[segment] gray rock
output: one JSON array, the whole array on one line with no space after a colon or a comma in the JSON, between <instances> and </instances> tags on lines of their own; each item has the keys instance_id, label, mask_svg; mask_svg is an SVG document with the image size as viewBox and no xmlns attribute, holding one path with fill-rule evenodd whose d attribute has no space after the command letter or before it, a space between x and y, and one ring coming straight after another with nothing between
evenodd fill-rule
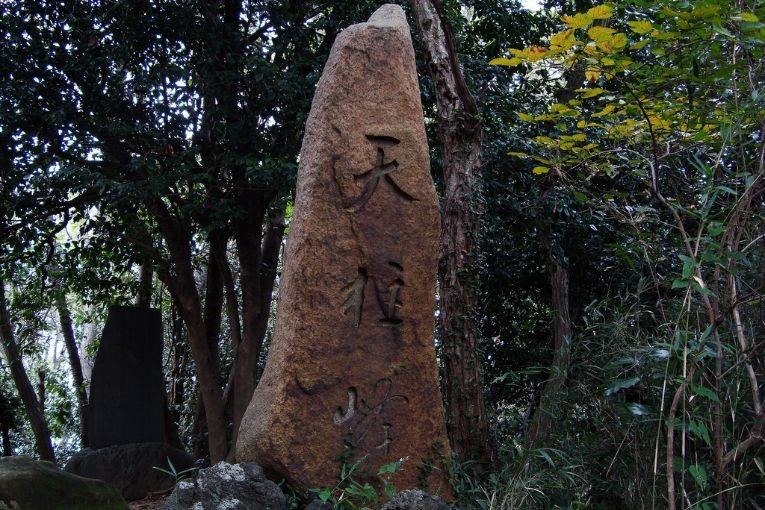
<instances>
[{"instance_id":1,"label":"gray rock","mask_svg":"<svg viewBox=\"0 0 765 510\"><path fill-rule=\"evenodd\" d=\"M163 510L287 510L287 501L285 496L277 485L266 478L261 467L252 463L232 464L221 462L209 468L200 470L195 479L183 480L179 482L171 496L166 500Z\"/></svg>"},{"instance_id":2,"label":"gray rock","mask_svg":"<svg viewBox=\"0 0 765 510\"><path fill-rule=\"evenodd\" d=\"M421 490L408 490L401 492L379 509L382 510L449 510L449 505L439 498Z\"/></svg>"},{"instance_id":3,"label":"gray rock","mask_svg":"<svg viewBox=\"0 0 765 510\"><path fill-rule=\"evenodd\" d=\"M36 461L26 457L1 457L0 462L0 509L43 510L59 509L76 510L127 510L128 506L117 490L102 481L84 478L59 470L50 462Z\"/></svg>"},{"instance_id":4,"label":"gray rock","mask_svg":"<svg viewBox=\"0 0 765 510\"><path fill-rule=\"evenodd\" d=\"M77 453L66 464L65 471L81 476L103 480L118 489L126 500L140 499L151 493L171 489L176 481L174 477L160 471L154 467L170 470L166 459L170 458L177 472L190 468L193 464L191 457L179 450L165 446L163 443L135 443L91 450L87 449Z\"/></svg>"},{"instance_id":5,"label":"gray rock","mask_svg":"<svg viewBox=\"0 0 765 510\"><path fill-rule=\"evenodd\" d=\"M304 507L304 510L334 510L333 504L329 503L324 503L318 499L313 499L309 504Z\"/></svg>"}]
</instances>

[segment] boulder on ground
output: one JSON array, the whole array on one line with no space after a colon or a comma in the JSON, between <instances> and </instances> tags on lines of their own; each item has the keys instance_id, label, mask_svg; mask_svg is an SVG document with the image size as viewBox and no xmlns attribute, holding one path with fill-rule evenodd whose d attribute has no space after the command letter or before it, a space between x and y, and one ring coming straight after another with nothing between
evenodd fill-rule
<instances>
[{"instance_id":1,"label":"boulder on ground","mask_svg":"<svg viewBox=\"0 0 765 510\"><path fill-rule=\"evenodd\" d=\"M65 509L70 510L128 510L128 505L116 489L102 481L85 478L62 471L49 462L38 461L25 457L1 457L0 462L0 508L31 510Z\"/></svg>"},{"instance_id":2,"label":"boulder on ground","mask_svg":"<svg viewBox=\"0 0 765 510\"><path fill-rule=\"evenodd\" d=\"M449 510L449 505L439 498L421 490L407 490L401 492L380 508L380 510Z\"/></svg>"},{"instance_id":3,"label":"boulder on ground","mask_svg":"<svg viewBox=\"0 0 765 510\"><path fill-rule=\"evenodd\" d=\"M177 485L174 491L166 501L163 510L287 510L287 500L278 485L267 479L259 465L250 463L232 464L220 462L209 468L200 470L195 479L182 480Z\"/></svg>"},{"instance_id":4,"label":"boulder on ground","mask_svg":"<svg viewBox=\"0 0 765 510\"><path fill-rule=\"evenodd\" d=\"M162 443L135 443L124 445L117 445L104 448L83 450L74 455L65 466L65 471L81 476L103 480L118 489L127 500L141 499L151 493L171 489L176 482L175 477L162 472L158 468L169 471L168 457L177 473L192 467L194 461L185 452L166 446Z\"/></svg>"}]
</instances>

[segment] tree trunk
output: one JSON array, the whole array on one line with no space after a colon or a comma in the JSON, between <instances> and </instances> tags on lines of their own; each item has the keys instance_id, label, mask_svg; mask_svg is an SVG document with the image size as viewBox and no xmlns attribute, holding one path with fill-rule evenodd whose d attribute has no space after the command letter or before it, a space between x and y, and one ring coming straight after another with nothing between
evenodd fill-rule
<instances>
[{"instance_id":1,"label":"tree trunk","mask_svg":"<svg viewBox=\"0 0 765 510\"><path fill-rule=\"evenodd\" d=\"M10 430L15 427L15 421L14 404L9 395L4 392L2 387L0 387L0 435L2 439L3 447L3 451L2 455L6 457L13 455L13 451L10 436ZM2 366L0 364L0 370L2 370Z\"/></svg>"},{"instance_id":2,"label":"tree trunk","mask_svg":"<svg viewBox=\"0 0 765 510\"><path fill-rule=\"evenodd\" d=\"M233 389L233 427L234 445L238 436L239 425L250 402L257 382L257 367L270 313L270 306L280 246L284 230L284 215L280 214L269 219L265 236L261 236L259 231L245 225L239 225L236 238L240 262L242 297L242 318L241 341L237 349L232 381ZM261 223L266 211L262 209L250 212L256 225ZM267 202L261 199L260 203Z\"/></svg>"},{"instance_id":3,"label":"tree trunk","mask_svg":"<svg viewBox=\"0 0 765 510\"><path fill-rule=\"evenodd\" d=\"M149 263L145 263L141 265L140 272L139 286L135 301L135 307L150 307L152 294L153 272Z\"/></svg>"},{"instance_id":4,"label":"tree trunk","mask_svg":"<svg viewBox=\"0 0 765 510\"><path fill-rule=\"evenodd\" d=\"M163 269L157 272L158 276L167 286L177 304L179 313L185 324L192 356L196 364L200 391L204 403L208 432L210 459L212 463L224 460L228 451L227 427L223 410L222 394L217 356L211 349L193 269L191 254L191 242L188 231L181 222L172 216L158 200L147 204L158 223L167 244L174 271Z\"/></svg>"},{"instance_id":5,"label":"tree trunk","mask_svg":"<svg viewBox=\"0 0 765 510\"><path fill-rule=\"evenodd\" d=\"M452 447L461 461L474 460L478 470L489 466L496 461L491 446L481 378L480 364L477 354L477 330L474 318L475 292L468 275L475 259L473 237L479 227L474 199L479 189L478 171L480 167L481 130L475 101L467 87L458 63L450 29L439 0L411 0L425 49L428 68L436 90L439 132L442 146L444 196L439 270L442 342L442 352L445 368L445 391L447 428Z\"/></svg>"},{"instance_id":6,"label":"tree trunk","mask_svg":"<svg viewBox=\"0 0 765 510\"><path fill-rule=\"evenodd\" d=\"M13 455L13 453L10 439L9 428L4 424L2 424L2 430L3 452L3 456L8 457Z\"/></svg>"},{"instance_id":7,"label":"tree trunk","mask_svg":"<svg viewBox=\"0 0 765 510\"><path fill-rule=\"evenodd\" d=\"M548 274L550 279L552 298L553 330L553 342L554 354L549 376L543 388L537 408L528 431L526 440L529 448L533 448L548 437L555 419L558 395L566 382L570 359L572 328L569 303L569 274L562 260L562 255L555 252L550 227L540 230L539 239L546 253Z\"/></svg>"},{"instance_id":8,"label":"tree trunk","mask_svg":"<svg viewBox=\"0 0 765 510\"><path fill-rule=\"evenodd\" d=\"M181 440L176 422L175 417L169 406L169 402L166 393L163 393L164 428L164 443L167 445L180 450L184 450L184 446Z\"/></svg>"},{"instance_id":9,"label":"tree trunk","mask_svg":"<svg viewBox=\"0 0 765 510\"><path fill-rule=\"evenodd\" d=\"M185 396L185 387L184 374L188 357L183 323L181 318L179 317L176 305L174 301L171 306L171 335L172 347L171 387L170 404L172 408L181 404ZM175 419L176 421L181 417L175 412Z\"/></svg>"},{"instance_id":10,"label":"tree trunk","mask_svg":"<svg viewBox=\"0 0 765 510\"><path fill-rule=\"evenodd\" d=\"M44 415L33 386L26 372L15 340L8 310L5 292L5 283L0 277L0 330L4 352L10 368L11 374L31 425L35 439L38 452L42 460L56 462L50 434Z\"/></svg>"},{"instance_id":11,"label":"tree trunk","mask_svg":"<svg viewBox=\"0 0 765 510\"><path fill-rule=\"evenodd\" d=\"M63 337L69 361L78 402L78 414L81 444L85 448L89 447L88 421L87 417L88 399L82 368L79 355L79 351L74 334L71 315L67 304L65 295L61 292L56 297L56 306Z\"/></svg>"}]
</instances>

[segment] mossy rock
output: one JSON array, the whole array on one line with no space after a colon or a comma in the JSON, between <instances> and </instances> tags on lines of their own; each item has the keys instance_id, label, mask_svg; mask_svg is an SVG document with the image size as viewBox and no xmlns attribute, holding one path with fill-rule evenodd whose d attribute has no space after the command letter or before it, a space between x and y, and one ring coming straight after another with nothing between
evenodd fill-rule
<instances>
[{"instance_id":1,"label":"mossy rock","mask_svg":"<svg viewBox=\"0 0 765 510\"><path fill-rule=\"evenodd\" d=\"M1 457L0 462L0 509L39 510L64 509L69 510L128 510L128 505L116 489L100 480L89 479L70 474L58 469L50 462L36 461L26 457Z\"/></svg>"}]
</instances>

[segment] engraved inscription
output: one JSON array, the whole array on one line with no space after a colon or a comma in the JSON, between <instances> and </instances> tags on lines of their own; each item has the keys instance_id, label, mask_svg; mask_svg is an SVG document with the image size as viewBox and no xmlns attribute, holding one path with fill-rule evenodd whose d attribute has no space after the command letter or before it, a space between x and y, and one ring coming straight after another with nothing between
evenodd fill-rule
<instances>
[{"instance_id":1,"label":"engraved inscription","mask_svg":"<svg viewBox=\"0 0 765 510\"><path fill-rule=\"evenodd\" d=\"M392 381L386 378L380 381L375 389L372 402L362 399L355 387L348 387L348 404L346 409L339 405L333 414L333 420L336 425L346 427L347 431L345 441L350 448L360 448L364 441L368 448L382 451L383 455L389 455L394 438L393 425L390 421L389 412L390 407L395 404L408 404L408 398L403 395L392 393Z\"/></svg>"},{"instance_id":2,"label":"engraved inscription","mask_svg":"<svg viewBox=\"0 0 765 510\"><path fill-rule=\"evenodd\" d=\"M401 265L394 262L389 262L389 265L397 272L399 276L388 282L387 287L380 292L379 287L377 292L378 300L383 316L379 321L384 326L397 328L401 326L402 321L398 316L399 309L403 306L401 298L401 292L404 285L404 281L402 277L403 269Z\"/></svg>"},{"instance_id":3,"label":"engraved inscription","mask_svg":"<svg viewBox=\"0 0 765 510\"><path fill-rule=\"evenodd\" d=\"M384 438L382 443L375 448L380 449L384 449L385 456L390 453L390 446L392 442L392 438L390 433L391 427L392 429L392 424L388 423L382 423L381 426L383 430Z\"/></svg>"},{"instance_id":4,"label":"engraved inscription","mask_svg":"<svg viewBox=\"0 0 765 510\"><path fill-rule=\"evenodd\" d=\"M345 298L342 306L344 314L351 314L354 327L358 328L361 322L364 299L364 291L368 278L367 272L365 268L358 268L358 276L352 281L340 290Z\"/></svg>"},{"instance_id":5,"label":"engraved inscription","mask_svg":"<svg viewBox=\"0 0 765 510\"><path fill-rule=\"evenodd\" d=\"M341 296L344 300L342 306L343 315L350 316L354 329L361 325L365 291L367 283L370 279L373 281L375 296L380 309L381 315L379 319L380 324L386 327L399 328L403 322L399 315L399 311L403 307L402 292L405 285L403 277L403 267L397 262L389 261L388 265L392 270L393 276L381 279L370 277L366 268L359 267L357 276L341 289Z\"/></svg>"},{"instance_id":6,"label":"engraved inscription","mask_svg":"<svg viewBox=\"0 0 765 510\"><path fill-rule=\"evenodd\" d=\"M342 407L338 406L333 415L333 420L336 425L341 425L351 419L356 414L357 408L356 401L357 403L357 391L355 387L350 387L348 390L348 405L346 411L343 411Z\"/></svg>"},{"instance_id":7,"label":"engraved inscription","mask_svg":"<svg viewBox=\"0 0 765 510\"><path fill-rule=\"evenodd\" d=\"M359 181L365 181L362 191L359 197L351 203L347 208L353 212L357 212L364 208L378 186L381 180L396 194L409 203L418 200L401 188L394 178L391 174L398 170L399 165L398 161L393 159L386 162L385 149L399 144L400 140L390 136L384 136L366 135L366 137L376 148L376 160L374 166L360 174L354 175L354 180Z\"/></svg>"}]
</instances>

